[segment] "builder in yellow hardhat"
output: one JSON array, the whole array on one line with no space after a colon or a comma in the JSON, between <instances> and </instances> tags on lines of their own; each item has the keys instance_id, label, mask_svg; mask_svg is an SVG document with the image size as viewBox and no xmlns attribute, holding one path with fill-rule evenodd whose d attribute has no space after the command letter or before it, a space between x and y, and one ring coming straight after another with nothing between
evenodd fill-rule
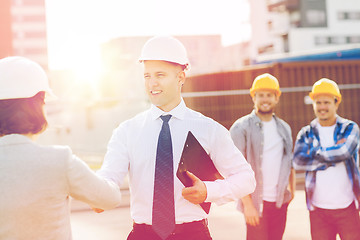
<instances>
[{"instance_id":1,"label":"builder in yellow hardhat","mask_svg":"<svg viewBox=\"0 0 360 240\"><path fill-rule=\"evenodd\" d=\"M207 214L198 203L211 202L223 203L240 198L252 192L255 188L255 179L250 166L234 144L227 130L218 123L187 107L181 96L181 90L185 80L185 72L189 66L186 50L182 43L177 39L169 36L158 36L150 39L145 43L139 60L143 64L144 70L143 74L146 92L152 104L151 108L135 117L124 122L114 131L103 165L98 174L109 179L114 179L120 186L128 172L130 177L131 199L131 215L134 222L133 227L128 239L135 240L186 239L186 240L210 240L211 238L207 225ZM202 181L193 174L187 174L194 185L186 188L176 175L186 138L190 130L211 157L215 165L225 178L217 181ZM196 150L196 145L189 145L190 149ZM196 161L196 157L190 160Z\"/></svg>"},{"instance_id":2,"label":"builder in yellow hardhat","mask_svg":"<svg viewBox=\"0 0 360 240\"><path fill-rule=\"evenodd\" d=\"M359 130L358 126L355 122L342 118L337 115L337 110L342 98L337 84L331 80L324 78L315 83L309 95L313 101L313 107L316 118L309 125L302 128L298 134L294 150L294 168L307 171L306 176L305 187L307 199L307 206L310 212L311 235L313 240L331 239L335 239L338 233L342 239L360 239L360 223L359 214L356 208L357 202L360 196L360 191L358 162L359 140Z\"/></svg>"},{"instance_id":3,"label":"builder in yellow hardhat","mask_svg":"<svg viewBox=\"0 0 360 240\"><path fill-rule=\"evenodd\" d=\"M244 214L247 225L247 240L268 239L282 239L286 222L287 209L289 202L294 198L295 184L295 173L291 166L292 156L292 143L291 130L288 124L275 115L274 111L281 94L278 81L275 77L270 74L266 73L255 78L250 90L250 94L254 103L254 110L249 114L237 120L230 129L231 135L237 147L239 148L253 168L257 182L257 186L254 193L243 198L239 202L239 208Z\"/></svg>"},{"instance_id":4,"label":"builder in yellow hardhat","mask_svg":"<svg viewBox=\"0 0 360 240\"><path fill-rule=\"evenodd\" d=\"M310 97L313 101L314 112L319 122L323 126L330 126L335 124L336 120L336 112L340 103L342 99L339 89L336 83L330 79L322 78L314 84L312 90L309 94ZM335 101L331 101L330 108L325 104L318 104L316 103L325 98L330 98Z\"/></svg>"}]
</instances>

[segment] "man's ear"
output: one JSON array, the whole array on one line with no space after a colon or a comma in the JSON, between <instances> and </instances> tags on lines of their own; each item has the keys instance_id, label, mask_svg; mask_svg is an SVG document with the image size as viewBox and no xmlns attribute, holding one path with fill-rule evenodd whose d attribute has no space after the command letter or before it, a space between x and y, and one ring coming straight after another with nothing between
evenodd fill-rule
<instances>
[{"instance_id":1,"label":"man's ear","mask_svg":"<svg viewBox=\"0 0 360 240\"><path fill-rule=\"evenodd\" d=\"M275 96L276 104L278 104L280 99L280 95L279 95L275 93Z\"/></svg>"},{"instance_id":2,"label":"man's ear","mask_svg":"<svg viewBox=\"0 0 360 240\"><path fill-rule=\"evenodd\" d=\"M179 83L182 85L180 86L184 85L184 84L186 80L186 75L184 71L182 71L178 73L178 77Z\"/></svg>"},{"instance_id":3,"label":"man's ear","mask_svg":"<svg viewBox=\"0 0 360 240\"><path fill-rule=\"evenodd\" d=\"M340 104L340 102L336 97L334 101L335 101L335 105L337 109L338 108Z\"/></svg>"},{"instance_id":4,"label":"man's ear","mask_svg":"<svg viewBox=\"0 0 360 240\"><path fill-rule=\"evenodd\" d=\"M254 93L254 94L251 98L254 104L255 104L256 98L256 93Z\"/></svg>"},{"instance_id":5,"label":"man's ear","mask_svg":"<svg viewBox=\"0 0 360 240\"><path fill-rule=\"evenodd\" d=\"M339 107L340 103L338 100L335 104L336 110L337 111Z\"/></svg>"}]
</instances>

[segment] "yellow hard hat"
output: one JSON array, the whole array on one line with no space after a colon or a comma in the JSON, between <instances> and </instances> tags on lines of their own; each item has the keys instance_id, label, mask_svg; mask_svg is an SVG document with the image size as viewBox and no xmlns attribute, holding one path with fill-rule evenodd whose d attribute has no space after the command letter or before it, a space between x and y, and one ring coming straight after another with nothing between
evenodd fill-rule
<instances>
[{"instance_id":1,"label":"yellow hard hat","mask_svg":"<svg viewBox=\"0 0 360 240\"><path fill-rule=\"evenodd\" d=\"M267 73L257 76L254 80L252 86L250 90L250 94L253 98L254 96L256 91L261 90L271 90L276 92L276 95L280 96L281 94L280 88L279 87L279 83L277 79L272 75L268 73Z\"/></svg>"},{"instance_id":2,"label":"yellow hard hat","mask_svg":"<svg viewBox=\"0 0 360 240\"><path fill-rule=\"evenodd\" d=\"M313 101L315 97L315 96L321 94L325 94L332 95L336 97L339 103L340 103L342 98L338 86L335 82L331 80L326 78L323 78L314 83L312 90L309 94L310 97Z\"/></svg>"}]
</instances>

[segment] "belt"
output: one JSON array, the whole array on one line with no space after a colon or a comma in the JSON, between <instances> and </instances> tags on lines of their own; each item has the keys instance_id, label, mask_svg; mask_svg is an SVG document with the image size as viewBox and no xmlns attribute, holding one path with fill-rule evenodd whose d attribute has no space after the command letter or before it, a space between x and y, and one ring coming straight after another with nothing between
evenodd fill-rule
<instances>
[{"instance_id":1,"label":"belt","mask_svg":"<svg viewBox=\"0 0 360 240\"><path fill-rule=\"evenodd\" d=\"M198 221L188 222L180 224L176 224L174 229L173 234L176 234L185 232L189 232L203 229L207 229L208 223L207 219L205 219ZM143 231L148 232L146 231L153 232L152 225L134 223L133 226L134 231Z\"/></svg>"}]
</instances>

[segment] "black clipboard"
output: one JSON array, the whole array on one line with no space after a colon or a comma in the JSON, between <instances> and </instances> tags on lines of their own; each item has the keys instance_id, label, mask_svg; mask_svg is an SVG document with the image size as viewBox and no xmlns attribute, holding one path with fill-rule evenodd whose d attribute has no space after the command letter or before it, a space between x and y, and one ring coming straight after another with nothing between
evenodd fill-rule
<instances>
[{"instance_id":1,"label":"black clipboard","mask_svg":"<svg viewBox=\"0 0 360 240\"><path fill-rule=\"evenodd\" d=\"M192 133L189 130L184 146L181 158L179 164L178 169L176 174L179 180L183 183L186 188L192 186L192 181L185 172L188 171L192 173L196 176L203 181L214 181L218 179L224 179L221 175L217 170L212 160ZM208 214L210 210L211 204L210 202L205 202L200 204L204 211Z\"/></svg>"}]
</instances>

